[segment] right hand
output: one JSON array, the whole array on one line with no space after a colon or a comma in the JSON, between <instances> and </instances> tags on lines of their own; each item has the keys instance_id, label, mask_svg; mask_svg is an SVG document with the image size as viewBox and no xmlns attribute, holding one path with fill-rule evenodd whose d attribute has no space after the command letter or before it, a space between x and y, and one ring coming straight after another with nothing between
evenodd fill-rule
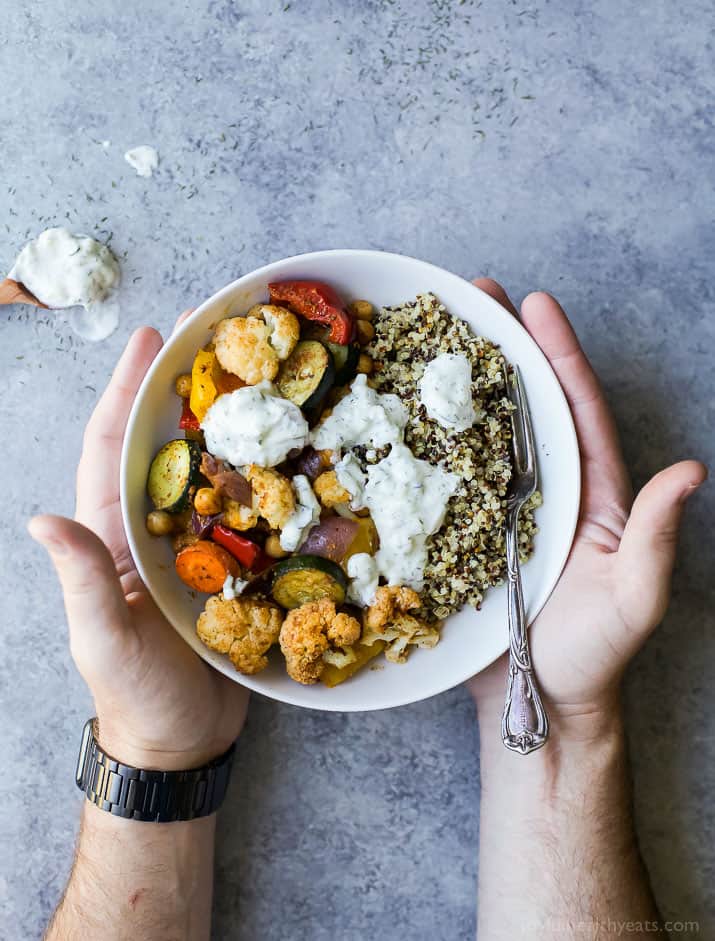
<instances>
[{"instance_id":1,"label":"right hand","mask_svg":"<svg viewBox=\"0 0 715 941\"><path fill-rule=\"evenodd\" d=\"M163 344L159 333L145 326L133 334L88 424L77 479L76 521L54 516L38 516L30 522L30 534L48 550L57 571L64 595L72 656L93 695L99 723L99 743L109 755L131 766L162 770L180 770L200 766L224 752L237 737L245 720L248 692L201 660L161 614L139 577L124 532L119 501L119 460L127 419L141 380Z\"/></svg>"},{"instance_id":2,"label":"right hand","mask_svg":"<svg viewBox=\"0 0 715 941\"><path fill-rule=\"evenodd\" d=\"M633 498L614 423L600 385L561 306L549 294L530 294L521 305L521 321L548 358L568 399L575 424L581 457L582 487L580 514L572 552L555 590L529 631L533 665L552 723L588 737L613 720L621 676L627 664L665 614L668 603L678 535L685 502L707 478L707 468L698 461L683 461L660 472ZM481 714L491 724L500 721L506 682L506 661L505 656L468 682ZM487 278L475 282L515 316L519 315L501 286Z\"/></svg>"}]
</instances>

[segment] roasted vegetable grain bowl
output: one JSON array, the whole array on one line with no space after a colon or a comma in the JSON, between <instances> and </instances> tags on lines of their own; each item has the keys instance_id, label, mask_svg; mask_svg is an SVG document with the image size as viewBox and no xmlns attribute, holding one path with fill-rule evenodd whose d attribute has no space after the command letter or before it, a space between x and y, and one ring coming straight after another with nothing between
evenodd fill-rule
<instances>
[{"instance_id":1,"label":"roasted vegetable grain bowl","mask_svg":"<svg viewBox=\"0 0 715 941\"><path fill-rule=\"evenodd\" d=\"M121 497L128 538L140 572L161 610L197 653L232 679L278 700L318 709L355 711L385 708L423 699L456 685L491 663L507 646L505 592L500 583L501 512L509 468L508 415L499 404L504 360L518 364L525 379L539 450L543 507L528 509L522 555L527 610L533 618L555 585L571 546L579 502L578 451L568 406L546 359L517 321L468 281L421 261L380 252L336 250L282 260L241 278L206 301L167 343L147 374L132 410L122 454ZM419 479L430 507L441 494L446 508L440 517L416 502L414 514L428 533L421 581L415 581L415 552L399 557L399 539L385 538L380 563L395 588L357 606L349 555L364 559L377 552L372 516L385 536L391 529L409 541L414 519L389 516L389 500L376 501L381 489L394 483L394 463L403 456L442 468L434 479ZM267 391L280 405L275 422L282 448L295 432L301 444L285 456L274 448L249 457L225 434L245 421L245 408ZM455 378L460 356L472 362L476 409L468 422L447 430L433 391L444 384L444 373L426 376L428 363L437 356ZM342 427L368 395L378 417L394 418L394 398L401 401L400 437L381 449ZM310 307L301 310L299 297L269 295L267 285L317 281L333 292L326 320L310 325ZM372 484L370 510L344 504L335 464L348 460ZM235 612L229 604L234 585L257 645L226 644L224 633L235 628ZM306 639L321 631L326 660L305 662ZM387 628L415 614L420 620L409 639ZM359 299L368 299L373 309L358 337ZM318 506L309 522L295 510L307 502ZM265 355L246 345L245 336L256 333ZM421 590L419 608L405 587L412 582ZM205 417L192 429L193 406ZM305 415L310 441L295 419ZM381 644L367 655L361 639L371 646L378 637ZM311 467L320 454L326 462L324 468Z\"/></svg>"}]
</instances>

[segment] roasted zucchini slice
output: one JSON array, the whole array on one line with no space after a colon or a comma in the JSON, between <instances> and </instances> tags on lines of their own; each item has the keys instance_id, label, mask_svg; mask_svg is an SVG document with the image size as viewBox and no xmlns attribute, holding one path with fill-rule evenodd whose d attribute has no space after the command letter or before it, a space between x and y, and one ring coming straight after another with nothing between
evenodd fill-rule
<instances>
[{"instance_id":1,"label":"roasted zucchini slice","mask_svg":"<svg viewBox=\"0 0 715 941\"><path fill-rule=\"evenodd\" d=\"M336 386L341 386L350 384L357 374L357 367L360 354L360 348L358 344L350 344L344 345L327 342L326 345L332 354L335 366L335 377L334 382Z\"/></svg>"},{"instance_id":2,"label":"roasted zucchini slice","mask_svg":"<svg viewBox=\"0 0 715 941\"><path fill-rule=\"evenodd\" d=\"M190 489L198 480L201 461L201 447L197 442L184 439L175 439L164 445L155 456L151 464L147 481L147 492L156 509L171 512L180 512L189 505Z\"/></svg>"},{"instance_id":3,"label":"roasted zucchini slice","mask_svg":"<svg viewBox=\"0 0 715 941\"><path fill-rule=\"evenodd\" d=\"M281 395L300 407L309 411L317 407L333 385L335 373L332 355L327 346L316 340L302 340L297 343L291 354L282 366L276 380L276 385Z\"/></svg>"},{"instance_id":4,"label":"roasted zucchini slice","mask_svg":"<svg viewBox=\"0 0 715 941\"><path fill-rule=\"evenodd\" d=\"M340 566L326 558L310 555L297 555L280 562L273 567L273 577L271 595L278 604L287 609L297 608L304 604L328 598L339 605L345 601L347 586L347 578Z\"/></svg>"}]
</instances>

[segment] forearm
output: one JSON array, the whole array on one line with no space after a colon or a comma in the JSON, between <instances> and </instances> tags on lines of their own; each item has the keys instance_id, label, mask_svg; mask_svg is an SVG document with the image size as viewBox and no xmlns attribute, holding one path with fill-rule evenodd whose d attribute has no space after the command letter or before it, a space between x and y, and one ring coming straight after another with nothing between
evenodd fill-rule
<instances>
[{"instance_id":1,"label":"forearm","mask_svg":"<svg viewBox=\"0 0 715 941\"><path fill-rule=\"evenodd\" d=\"M639 922L641 937L659 937L658 914L638 850L632 824L624 738L618 713L599 728L570 729L568 740L556 726L546 747L526 757L511 753L501 745L498 714L481 715L481 777L482 781L478 916L478 938L488 941L537 937L543 941L577 936L584 941L622 935L626 922Z\"/></svg>"},{"instance_id":2,"label":"forearm","mask_svg":"<svg viewBox=\"0 0 715 941\"><path fill-rule=\"evenodd\" d=\"M83 937L100 937L111 941L127 938L141 938L145 941L198 941L209 938L212 897L215 815L189 822L147 823L115 817L87 802L84 809L75 862L67 888L46 935L47 941L62 941Z\"/></svg>"}]
</instances>

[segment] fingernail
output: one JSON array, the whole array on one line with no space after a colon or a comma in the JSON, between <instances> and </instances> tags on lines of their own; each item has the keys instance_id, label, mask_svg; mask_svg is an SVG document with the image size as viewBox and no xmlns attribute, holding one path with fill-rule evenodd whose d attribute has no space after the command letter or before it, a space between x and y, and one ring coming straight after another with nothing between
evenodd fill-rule
<instances>
[{"instance_id":1,"label":"fingernail","mask_svg":"<svg viewBox=\"0 0 715 941\"><path fill-rule=\"evenodd\" d=\"M702 484L702 481L697 483L692 483L688 485L681 495L681 502L686 502L694 492L698 490Z\"/></svg>"}]
</instances>

